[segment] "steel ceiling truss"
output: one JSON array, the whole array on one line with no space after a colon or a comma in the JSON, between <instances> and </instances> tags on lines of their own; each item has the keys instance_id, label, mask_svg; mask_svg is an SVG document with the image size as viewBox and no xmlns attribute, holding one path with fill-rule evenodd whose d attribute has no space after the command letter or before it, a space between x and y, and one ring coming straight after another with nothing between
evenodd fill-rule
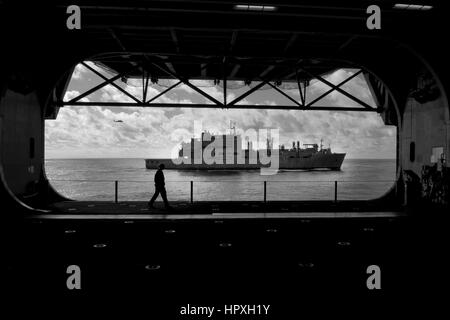
<instances>
[{"instance_id":1,"label":"steel ceiling truss","mask_svg":"<svg viewBox=\"0 0 450 320\"><path fill-rule=\"evenodd\" d=\"M93 106L116 107L182 107L186 108L263 109L308 110L381 112L383 108L378 103L378 99L375 99L376 107L370 105L341 88L342 86L361 74L366 72L361 69L336 85L330 82L304 65L300 61L288 67L283 65L282 71L275 74L271 73L275 66L268 66L265 71L256 77L259 83L231 101L227 102L227 71L230 65L228 60L224 57L222 61L223 102L218 100L192 83L186 78L176 72L172 65L155 61L147 57L140 63L132 62L127 71L121 72L109 79L85 62L80 63L86 68L101 78L103 82L68 101L58 101L57 106ZM238 104L241 100L267 85L292 102L294 105L260 105ZM181 84L184 84L211 102L194 104L178 103L164 103L153 102ZM179 80L172 85L152 97L148 98L148 86L151 79L151 73L149 66L163 72L168 78ZM82 101L82 99L98 91L108 85L111 85L133 101L129 102L118 101L114 102L96 101ZM137 97L115 83L116 80L132 75L137 69L142 73L142 98ZM321 106L316 104L334 91L336 91L357 103L358 106ZM307 87L311 79L316 79L331 88L307 104L306 100ZM276 86L280 79L288 78L294 74L300 97L298 101ZM201 64L202 75L211 62ZM299 78L299 71L309 76L307 80ZM245 66L242 61L232 67L233 68Z\"/></svg>"}]
</instances>

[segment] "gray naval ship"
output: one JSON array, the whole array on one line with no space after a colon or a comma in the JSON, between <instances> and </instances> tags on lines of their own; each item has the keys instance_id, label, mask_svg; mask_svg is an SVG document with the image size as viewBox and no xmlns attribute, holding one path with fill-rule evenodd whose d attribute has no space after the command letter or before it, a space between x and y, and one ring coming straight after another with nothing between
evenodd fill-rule
<instances>
[{"instance_id":1,"label":"gray naval ship","mask_svg":"<svg viewBox=\"0 0 450 320\"><path fill-rule=\"evenodd\" d=\"M203 132L200 138L191 138L190 142L183 142L176 158L161 158L145 159L145 164L147 169L157 169L160 164L164 164L166 169L187 170L245 170L258 169L272 166L266 161L278 153L278 164L276 169L287 170L308 170L319 169L340 170L346 154L344 153L333 153L330 148L323 148L322 139L320 144L303 144L304 148L301 148L299 141L292 143L292 147L289 149L282 144L279 149L273 149L273 140L267 139L266 148L257 150L253 148L252 142L247 141L247 148L243 148L242 140L241 136L235 134L213 135L207 132Z\"/></svg>"}]
</instances>

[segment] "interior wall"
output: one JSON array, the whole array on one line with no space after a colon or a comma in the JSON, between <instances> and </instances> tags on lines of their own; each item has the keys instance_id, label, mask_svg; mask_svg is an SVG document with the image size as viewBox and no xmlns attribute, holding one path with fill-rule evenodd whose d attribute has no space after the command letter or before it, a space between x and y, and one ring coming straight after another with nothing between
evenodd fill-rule
<instances>
[{"instance_id":1,"label":"interior wall","mask_svg":"<svg viewBox=\"0 0 450 320\"><path fill-rule=\"evenodd\" d=\"M43 123L42 114L37 95L35 91L28 93L22 93L16 92L10 89L6 89L0 103L0 116L2 117L1 154L4 177L10 190L18 197L29 196L37 192L37 187L42 171L44 158ZM34 144L34 156L32 151L30 144ZM32 138L35 142L30 142Z\"/></svg>"},{"instance_id":2,"label":"interior wall","mask_svg":"<svg viewBox=\"0 0 450 320\"><path fill-rule=\"evenodd\" d=\"M44 153L45 133L44 129L45 107L48 103L52 91L57 83L65 84L65 72L70 69L73 57L65 52L61 53L64 59L58 58L47 52L41 52L41 56L31 56L25 59L20 55L26 53L21 51L15 55L11 55L10 59L0 61L0 115L0 194L6 197L3 202L9 201L8 207L28 211L32 208L44 208L49 201L56 199L63 199L49 185L45 176Z\"/></svg>"},{"instance_id":3,"label":"interior wall","mask_svg":"<svg viewBox=\"0 0 450 320\"><path fill-rule=\"evenodd\" d=\"M417 198L441 204L447 204L447 195L445 191L445 182L448 177L447 166L447 160L449 156L449 106L446 98L431 75L424 71L417 78L416 88L412 88L404 109L400 136L402 157L401 162L402 168L406 175L406 180L409 184L409 195L408 204L415 203Z\"/></svg>"},{"instance_id":4,"label":"interior wall","mask_svg":"<svg viewBox=\"0 0 450 320\"><path fill-rule=\"evenodd\" d=\"M433 165L432 161L437 160L432 158L432 149L438 147L442 147L447 159L449 154L448 145L449 114L447 102L444 96L440 94L439 90L434 82L427 75L420 75L417 80L417 87L410 95L407 100L402 119L402 132L401 136L402 142L402 152L404 156L402 160L402 165L403 169L414 171L416 174L420 174L423 165ZM411 142L415 142L415 158L412 162L409 156Z\"/></svg>"}]
</instances>

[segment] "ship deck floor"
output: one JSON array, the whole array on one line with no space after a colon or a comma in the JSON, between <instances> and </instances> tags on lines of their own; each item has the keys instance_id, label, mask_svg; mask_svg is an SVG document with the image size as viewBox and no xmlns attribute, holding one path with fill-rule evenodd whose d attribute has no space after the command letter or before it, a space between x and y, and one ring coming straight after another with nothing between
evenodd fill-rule
<instances>
[{"instance_id":1,"label":"ship deck floor","mask_svg":"<svg viewBox=\"0 0 450 320\"><path fill-rule=\"evenodd\" d=\"M56 218L81 218L118 219L122 218L127 219L223 219L246 218L341 218L358 217L396 217L406 215L401 209L384 205L355 201L339 203L318 201L314 202L270 202L266 203L260 202L197 202L192 204L188 202L171 202L171 210L165 209L162 203L156 202L154 208L148 208L146 201L128 201L116 203L112 202L88 201L64 201L55 203L48 207L49 213L38 216Z\"/></svg>"}]
</instances>

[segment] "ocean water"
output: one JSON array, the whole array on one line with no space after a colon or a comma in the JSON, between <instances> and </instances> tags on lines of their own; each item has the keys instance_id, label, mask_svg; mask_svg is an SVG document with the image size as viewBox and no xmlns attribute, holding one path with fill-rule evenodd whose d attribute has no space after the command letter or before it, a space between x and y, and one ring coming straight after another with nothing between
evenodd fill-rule
<instances>
[{"instance_id":1,"label":"ocean water","mask_svg":"<svg viewBox=\"0 0 450 320\"><path fill-rule=\"evenodd\" d=\"M337 194L338 200L365 200L380 197L392 187L396 175L395 159L382 160L378 159L345 159L340 171L304 171L300 170L292 171L281 171L274 175L260 175L259 170L239 171L187 171L165 170L166 187L169 201L190 201L190 182L193 181L193 195L194 201L218 201L222 200L237 201L241 200L258 201L264 200L264 181L267 181L267 200L334 200L335 182L337 180ZM118 201L129 201L133 200L144 201L150 198L154 190L153 178L155 171L146 169L144 159L109 159L46 159L45 163L47 176L54 187L59 193L69 198L77 200L88 200L113 201L115 196L115 181L118 180Z\"/></svg>"}]
</instances>

